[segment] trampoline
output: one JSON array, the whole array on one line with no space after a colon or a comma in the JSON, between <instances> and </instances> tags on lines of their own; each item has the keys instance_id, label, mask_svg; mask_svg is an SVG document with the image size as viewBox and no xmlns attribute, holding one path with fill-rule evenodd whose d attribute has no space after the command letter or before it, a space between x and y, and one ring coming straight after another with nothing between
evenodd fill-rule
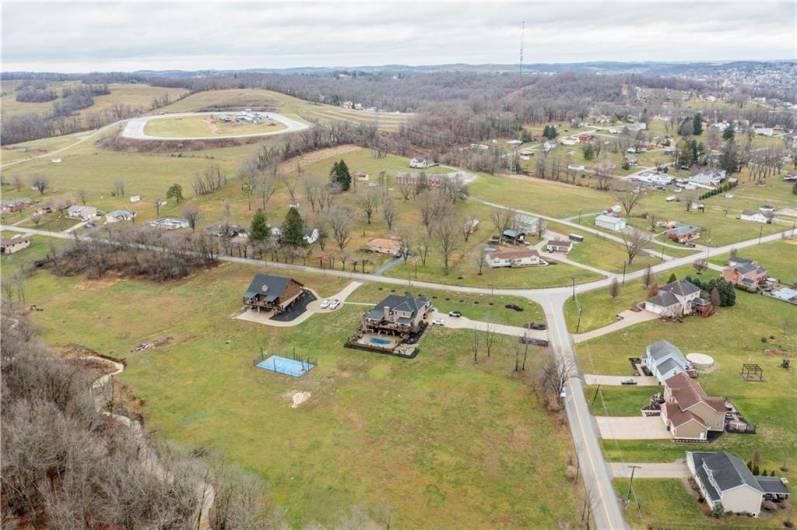
<instances>
[{"instance_id":1,"label":"trampoline","mask_svg":"<svg viewBox=\"0 0 797 530\"><path fill-rule=\"evenodd\" d=\"M314 365L304 361L291 359L273 355L255 365L259 368L294 377L301 377L314 367Z\"/></svg>"}]
</instances>

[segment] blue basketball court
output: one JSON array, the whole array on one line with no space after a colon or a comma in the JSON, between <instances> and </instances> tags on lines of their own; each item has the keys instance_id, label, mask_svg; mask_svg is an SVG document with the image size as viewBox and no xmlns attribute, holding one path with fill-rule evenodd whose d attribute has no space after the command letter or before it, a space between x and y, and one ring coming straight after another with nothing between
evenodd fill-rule
<instances>
[{"instance_id":1,"label":"blue basketball court","mask_svg":"<svg viewBox=\"0 0 797 530\"><path fill-rule=\"evenodd\" d=\"M304 361L291 359L273 355L255 365L259 368L282 374L288 375L294 377L301 377L312 369L314 365Z\"/></svg>"}]
</instances>

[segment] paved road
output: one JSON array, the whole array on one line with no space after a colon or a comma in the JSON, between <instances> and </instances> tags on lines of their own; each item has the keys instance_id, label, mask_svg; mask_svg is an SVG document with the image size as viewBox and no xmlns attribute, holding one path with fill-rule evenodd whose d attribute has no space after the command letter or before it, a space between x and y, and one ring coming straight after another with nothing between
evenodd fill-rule
<instances>
[{"instance_id":1,"label":"paved road","mask_svg":"<svg viewBox=\"0 0 797 530\"><path fill-rule=\"evenodd\" d=\"M268 136L294 132L308 129L312 125L272 112L268 112L268 117L273 120L282 123L286 128L270 132L230 135L179 137L168 137L148 135L145 131L146 124L151 120L220 114L217 112L194 112L190 113L177 113L140 117L129 119L121 133L122 137L140 140L179 141L204 140L212 140L230 138L239 138Z\"/></svg>"}]
</instances>

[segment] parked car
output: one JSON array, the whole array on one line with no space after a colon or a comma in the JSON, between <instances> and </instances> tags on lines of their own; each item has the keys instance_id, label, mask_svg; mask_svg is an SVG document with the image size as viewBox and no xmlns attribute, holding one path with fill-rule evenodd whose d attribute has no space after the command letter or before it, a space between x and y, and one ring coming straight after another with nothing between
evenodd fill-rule
<instances>
[{"instance_id":1,"label":"parked car","mask_svg":"<svg viewBox=\"0 0 797 530\"><path fill-rule=\"evenodd\" d=\"M547 329L545 323L541 323L531 322L530 323L526 323L523 327L527 329L538 330L543 330Z\"/></svg>"},{"instance_id":2,"label":"parked car","mask_svg":"<svg viewBox=\"0 0 797 530\"><path fill-rule=\"evenodd\" d=\"M455 311L451 311L447 314L451 317L458 318L462 316L462 313L459 311L453 310Z\"/></svg>"},{"instance_id":3,"label":"parked car","mask_svg":"<svg viewBox=\"0 0 797 530\"><path fill-rule=\"evenodd\" d=\"M566 387L563 387L560 393L560 398L564 399L565 397L566 399L567 395Z\"/></svg>"},{"instance_id":4,"label":"parked car","mask_svg":"<svg viewBox=\"0 0 797 530\"><path fill-rule=\"evenodd\" d=\"M434 319L432 322L433 325L442 326L446 325L445 324L444 320L440 319Z\"/></svg>"},{"instance_id":5,"label":"parked car","mask_svg":"<svg viewBox=\"0 0 797 530\"><path fill-rule=\"evenodd\" d=\"M505 304L505 308L513 310L518 312L522 312L523 310L523 308L516 304L509 303L511 304Z\"/></svg>"},{"instance_id":6,"label":"parked car","mask_svg":"<svg viewBox=\"0 0 797 530\"><path fill-rule=\"evenodd\" d=\"M323 300L320 304L320 308L322 309L326 309L328 308L330 304L330 300Z\"/></svg>"},{"instance_id":7,"label":"parked car","mask_svg":"<svg viewBox=\"0 0 797 530\"><path fill-rule=\"evenodd\" d=\"M338 299L334 299L332 300L331 300L329 305L329 309L333 310L338 308L341 304L340 300Z\"/></svg>"},{"instance_id":8,"label":"parked car","mask_svg":"<svg viewBox=\"0 0 797 530\"><path fill-rule=\"evenodd\" d=\"M626 378L628 379L623 379L621 382L622 385L636 385L637 383L637 381L635 379L631 378Z\"/></svg>"}]
</instances>

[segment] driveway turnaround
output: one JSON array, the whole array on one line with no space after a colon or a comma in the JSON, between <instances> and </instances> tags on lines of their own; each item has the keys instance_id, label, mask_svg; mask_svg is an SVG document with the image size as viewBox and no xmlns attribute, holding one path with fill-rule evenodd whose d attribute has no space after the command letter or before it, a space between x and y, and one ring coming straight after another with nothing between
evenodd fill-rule
<instances>
[{"instance_id":1,"label":"driveway turnaround","mask_svg":"<svg viewBox=\"0 0 797 530\"><path fill-rule=\"evenodd\" d=\"M639 323L659 318L658 315L648 311L636 311L626 310L619 314L619 319L613 323L603 327L585 333L573 335L573 340L577 343L584 342L597 337L602 336Z\"/></svg>"},{"instance_id":2,"label":"driveway turnaround","mask_svg":"<svg viewBox=\"0 0 797 530\"><path fill-rule=\"evenodd\" d=\"M146 124L151 120L173 118L219 114L216 112L199 112L195 113L176 113L133 118L128 121L121 133L122 137L140 140L179 141L204 140L212 140L230 138L243 138L250 137L269 136L300 131L307 129L312 125L296 120L292 119L277 113L268 112L268 117L273 120L282 123L286 128L271 132L255 133L235 135L200 136L182 137L167 137L150 135L145 133Z\"/></svg>"},{"instance_id":3,"label":"driveway turnaround","mask_svg":"<svg viewBox=\"0 0 797 530\"><path fill-rule=\"evenodd\" d=\"M672 463L627 463L613 462L609 463L610 471L614 478L630 478L632 467L634 470L634 478L673 478L678 479L685 478L689 478L691 475L685 461L680 460Z\"/></svg>"},{"instance_id":4,"label":"driveway turnaround","mask_svg":"<svg viewBox=\"0 0 797 530\"><path fill-rule=\"evenodd\" d=\"M584 378L585 384L591 385L614 386L627 386L631 387L638 386L658 386L658 380L652 376L620 376L606 375L584 374ZM634 385L624 385L622 381L633 380L637 383Z\"/></svg>"},{"instance_id":5,"label":"driveway turnaround","mask_svg":"<svg viewBox=\"0 0 797 530\"><path fill-rule=\"evenodd\" d=\"M486 332L488 331L499 334L520 337L526 336L531 339L548 340L548 333L544 330L534 330L516 326L512 326L472 320L466 317L451 317L446 313L442 313L437 311L433 311L430 316L430 320L443 320L444 326L454 329L473 329Z\"/></svg>"},{"instance_id":6,"label":"driveway turnaround","mask_svg":"<svg viewBox=\"0 0 797 530\"><path fill-rule=\"evenodd\" d=\"M619 417L596 416L595 419L602 439L610 439L641 440L658 439L670 439L671 436L660 417L645 417L641 416Z\"/></svg>"}]
</instances>

